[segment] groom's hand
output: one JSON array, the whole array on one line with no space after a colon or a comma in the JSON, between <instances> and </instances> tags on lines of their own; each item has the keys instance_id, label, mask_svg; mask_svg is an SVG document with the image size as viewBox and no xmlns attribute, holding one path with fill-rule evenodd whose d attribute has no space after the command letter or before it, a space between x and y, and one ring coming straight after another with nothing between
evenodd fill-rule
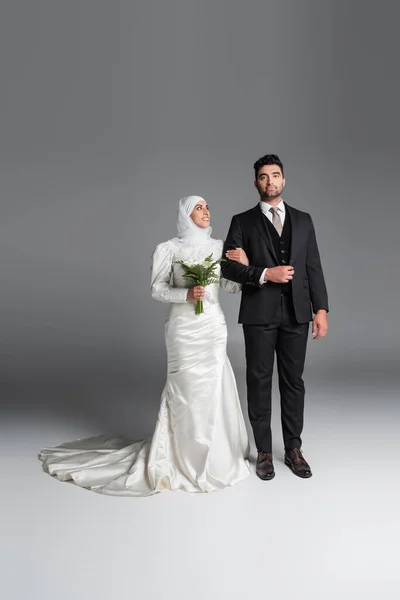
<instances>
[{"instance_id":1,"label":"groom's hand","mask_svg":"<svg viewBox=\"0 0 400 600\"><path fill-rule=\"evenodd\" d=\"M265 281L270 281L276 283L286 283L293 279L294 271L293 266L286 265L288 266L280 266L269 268L267 270L264 277Z\"/></svg>"},{"instance_id":2,"label":"groom's hand","mask_svg":"<svg viewBox=\"0 0 400 600\"><path fill-rule=\"evenodd\" d=\"M326 336L328 329L328 325L327 314L325 309L319 309L315 315L313 320L312 331L313 338L314 340L322 338Z\"/></svg>"}]
</instances>

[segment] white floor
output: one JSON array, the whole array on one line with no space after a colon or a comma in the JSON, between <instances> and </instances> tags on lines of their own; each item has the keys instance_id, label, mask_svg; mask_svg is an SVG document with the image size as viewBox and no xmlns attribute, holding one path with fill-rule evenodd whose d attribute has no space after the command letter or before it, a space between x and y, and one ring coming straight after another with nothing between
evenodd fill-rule
<instances>
[{"instance_id":1,"label":"white floor","mask_svg":"<svg viewBox=\"0 0 400 600\"><path fill-rule=\"evenodd\" d=\"M309 481L295 477L283 463L278 409L274 414L276 478L269 482L261 482L255 475L236 487L209 495L193 495L167 492L151 498L119 498L97 495L67 483L61 483L42 472L37 454L42 446L106 432L88 424L88 419L63 419L58 415L49 417L28 408L18 414L10 410L2 425L2 585L2 597L6 600L28 598L35 600L122 600L143 599L208 600L253 598L277 600L396 599L400 598L399 551L399 465L398 442L399 412L397 391L388 389L380 396L374 386L331 383L328 391L316 384L308 386L304 452L315 474Z\"/></svg>"}]
</instances>

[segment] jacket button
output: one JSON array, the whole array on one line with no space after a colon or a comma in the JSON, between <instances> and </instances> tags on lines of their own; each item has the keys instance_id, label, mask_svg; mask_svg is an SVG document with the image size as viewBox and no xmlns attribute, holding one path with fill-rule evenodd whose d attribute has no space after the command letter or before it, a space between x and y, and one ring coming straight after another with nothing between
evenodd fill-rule
<instances>
[{"instance_id":1,"label":"jacket button","mask_svg":"<svg viewBox=\"0 0 400 600\"><path fill-rule=\"evenodd\" d=\"M286 251L284 250L279 251L283 254L285 254Z\"/></svg>"},{"instance_id":2,"label":"jacket button","mask_svg":"<svg viewBox=\"0 0 400 600\"><path fill-rule=\"evenodd\" d=\"M286 262L286 261L282 259L282 263L285 264Z\"/></svg>"}]
</instances>

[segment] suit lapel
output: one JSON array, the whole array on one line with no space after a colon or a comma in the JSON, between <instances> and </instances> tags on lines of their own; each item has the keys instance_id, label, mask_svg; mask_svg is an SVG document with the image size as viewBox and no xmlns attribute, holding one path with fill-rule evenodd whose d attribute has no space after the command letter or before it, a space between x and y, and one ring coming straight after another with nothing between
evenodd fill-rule
<instances>
[{"instance_id":1,"label":"suit lapel","mask_svg":"<svg viewBox=\"0 0 400 600\"><path fill-rule=\"evenodd\" d=\"M278 265L279 263L271 237L269 230L265 221L266 218L263 213L259 204L253 209L254 222L258 229L261 235L267 244L267 245Z\"/></svg>"},{"instance_id":2,"label":"suit lapel","mask_svg":"<svg viewBox=\"0 0 400 600\"><path fill-rule=\"evenodd\" d=\"M291 253L289 263L292 266L294 261L301 244L300 233L299 221L298 214L294 209L285 202L285 208L290 217L291 225Z\"/></svg>"},{"instance_id":3,"label":"suit lapel","mask_svg":"<svg viewBox=\"0 0 400 600\"><path fill-rule=\"evenodd\" d=\"M299 219L298 212L295 210L285 202L285 208L290 217L291 223L291 252L289 264L292 265L301 246L301 229ZM277 257L270 233L265 220L266 218L263 214L260 206L258 203L253 210L253 214L254 222L270 251L279 266L279 261Z\"/></svg>"}]
</instances>

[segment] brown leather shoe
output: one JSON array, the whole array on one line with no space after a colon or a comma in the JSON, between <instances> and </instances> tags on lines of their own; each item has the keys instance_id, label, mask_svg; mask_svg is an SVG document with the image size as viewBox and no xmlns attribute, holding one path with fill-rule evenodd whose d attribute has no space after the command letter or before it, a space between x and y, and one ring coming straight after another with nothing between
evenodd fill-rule
<instances>
[{"instance_id":1,"label":"brown leather shoe","mask_svg":"<svg viewBox=\"0 0 400 600\"><path fill-rule=\"evenodd\" d=\"M312 476L311 468L310 467L304 458L302 452L298 447L294 449L290 449L285 451L285 457L284 462L292 471L296 475L303 478L308 478Z\"/></svg>"},{"instance_id":2,"label":"brown leather shoe","mask_svg":"<svg viewBox=\"0 0 400 600\"><path fill-rule=\"evenodd\" d=\"M275 474L273 463L273 457L272 452L259 451L258 453L256 467L256 474L260 479L265 480L269 480L273 478Z\"/></svg>"}]
</instances>

